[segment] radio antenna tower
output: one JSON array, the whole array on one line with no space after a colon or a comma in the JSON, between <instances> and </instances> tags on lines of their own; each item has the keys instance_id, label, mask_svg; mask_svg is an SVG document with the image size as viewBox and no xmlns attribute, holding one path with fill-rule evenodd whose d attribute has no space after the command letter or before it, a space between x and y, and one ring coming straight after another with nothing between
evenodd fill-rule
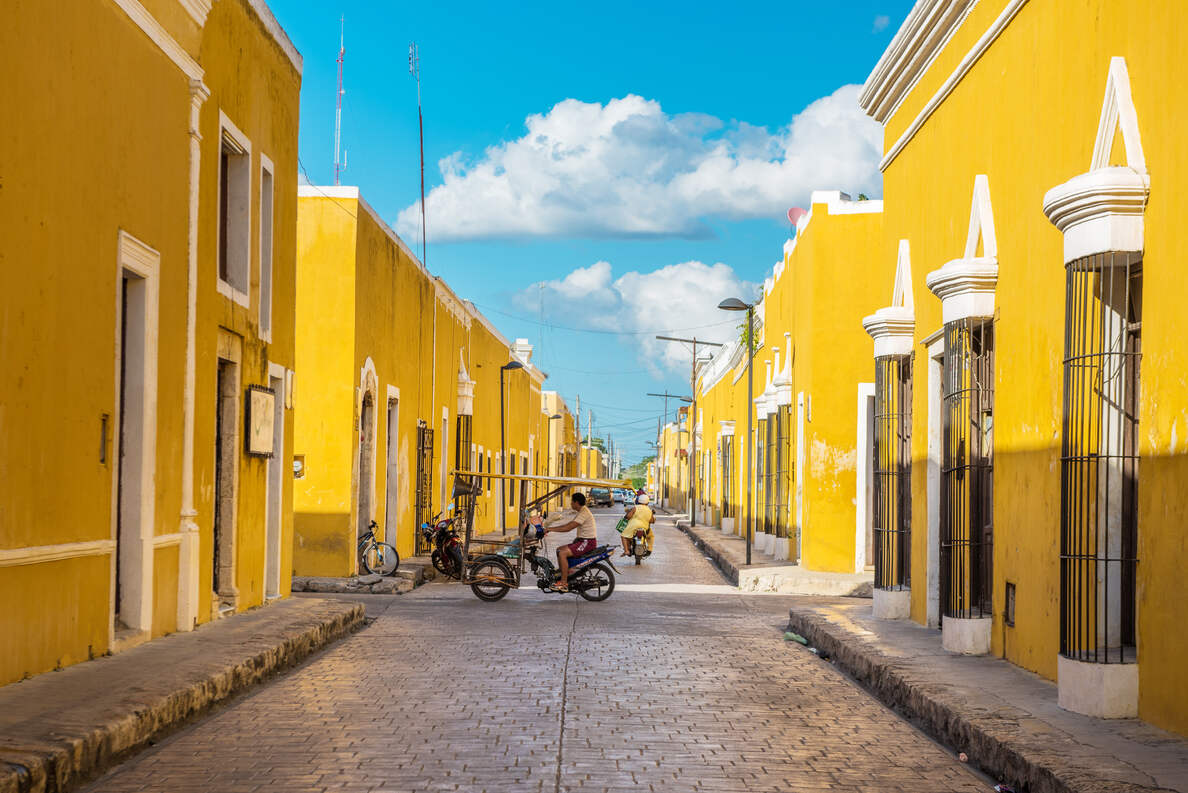
<instances>
[{"instance_id":1,"label":"radio antenna tower","mask_svg":"<svg viewBox=\"0 0 1188 793\"><path fill-rule=\"evenodd\" d=\"M345 52L344 39L345 17L340 17L340 48L337 59L337 85L334 148L334 184L339 186L341 173L346 170L346 153L341 150L341 129L342 99L344 94L343 83L343 68Z\"/></svg>"},{"instance_id":2,"label":"radio antenna tower","mask_svg":"<svg viewBox=\"0 0 1188 793\"><path fill-rule=\"evenodd\" d=\"M418 49L416 42L411 42L409 46L409 71L416 81L418 102L418 117L420 140L420 180L422 227L422 264L426 265L426 219L424 173L423 120L421 102L421 86Z\"/></svg>"}]
</instances>

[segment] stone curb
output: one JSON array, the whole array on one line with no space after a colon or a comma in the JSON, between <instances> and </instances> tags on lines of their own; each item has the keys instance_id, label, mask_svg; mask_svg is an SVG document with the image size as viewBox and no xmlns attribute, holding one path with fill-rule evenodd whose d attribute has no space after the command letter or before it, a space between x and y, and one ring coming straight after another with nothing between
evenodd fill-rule
<instances>
[{"instance_id":1,"label":"stone curb","mask_svg":"<svg viewBox=\"0 0 1188 793\"><path fill-rule=\"evenodd\" d=\"M88 724L75 716L41 736L0 731L0 793L65 793L89 781L197 715L295 665L327 645L359 629L364 623L364 608L361 604L327 601L307 601L323 612L315 615L298 614L284 629L279 641L212 672L192 678L171 691L121 703L116 707L100 707L101 721ZM189 640L195 652L201 653L204 642L221 626L278 608L271 606L202 626L192 633L173 634L116 656L83 663L22 681L31 684L56 675L87 675L92 665L125 661L127 674L135 672L133 654L163 642ZM142 685L132 673L123 678L133 690ZM57 709L47 701L43 707L48 714ZM258 641L262 629L250 634Z\"/></svg>"},{"instance_id":2,"label":"stone curb","mask_svg":"<svg viewBox=\"0 0 1188 793\"><path fill-rule=\"evenodd\" d=\"M292 592L339 594L405 594L427 582L435 579L437 571L426 557L412 557L401 562L398 568L392 576L384 577L373 574L348 577L306 576L293 576L292 581Z\"/></svg>"},{"instance_id":3,"label":"stone curb","mask_svg":"<svg viewBox=\"0 0 1188 793\"><path fill-rule=\"evenodd\" d=\"M694 545L712 560L715 566L732 585L738 586L739 580L739 574L738 567L719 549L707 542L693 531L692 527L688 520L677 520L676 527L687 535Z\"/></svg>"},{"instance_id":4,"label":"stone curb","mask_svg":"<svg viewBox=\"0 0 1188 793\"><path fill-rule=\"evenodd\" d=\"M1098 768L1086 767L1085 753L1093 750L1066 738L1058 746L1047 740L1038 742L1020 727L1018 718L1011 714L972 710L965 706L960 696L943 683L923 678L922 674L913 669L911 660L887 657L811 610L789 610L788 630L799 634L846 673L857 680L887 706L904 716L941 744L968 755L971 763L988 775L1029 793L1151 793L1169 789L1103 779Z\"/></svg>"}]
</instances>

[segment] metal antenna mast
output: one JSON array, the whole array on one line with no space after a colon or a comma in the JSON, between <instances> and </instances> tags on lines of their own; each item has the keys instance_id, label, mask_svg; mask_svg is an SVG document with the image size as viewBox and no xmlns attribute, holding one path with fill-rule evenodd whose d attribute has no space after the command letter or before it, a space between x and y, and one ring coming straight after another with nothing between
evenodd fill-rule
<instances>
[{"instance_id":1,"label":"metal antenna mast","mask_svg":"<svg viewBox=\"0 0 1188 793\"><path fill-rule=\"evenodd\" d=\"M337 88L334 145L334 184L339 186L341 173L346 170L346 155L341 149L341 129L342 99L344 94L343 83L343 70L345 51L344 41L345 17L340 17L340 48L337 59Z\"/></svg>"},{"instance_id":2,"label":"metal antenna mast","mask_svg":"<svg viewBox=\"0 0 1188 793\"><path fill-rule=\"evenodd\" d=\"M411 42L409 46L409 70L417 83L418 109L418 117L420 140L420 180L422 227L422 264L426 264L426 219L424 175L423 121L421 99L421 86L418 49L416 42Z\"/></svg>"}]
</instances>

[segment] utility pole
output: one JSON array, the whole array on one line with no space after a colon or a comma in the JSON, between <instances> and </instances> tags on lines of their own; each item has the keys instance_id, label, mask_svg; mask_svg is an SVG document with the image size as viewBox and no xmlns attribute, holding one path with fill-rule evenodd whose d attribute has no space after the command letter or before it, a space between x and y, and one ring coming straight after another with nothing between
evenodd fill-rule
<instances>
[{"instance_id":1,"label":"utility pole","mask_svg":"<svg viewBox=\"0 0 1188 793\"><path fill-rule=\"evenodd\" d=\"M690 421L691 448L690 455L690 478L689 482L690 522L694 526L696 522L697 473L701 467L693 468L697 463L696 429L697 421L697 405L696 401L697 387L697 347L699 343L704 346L717 347L725 346L720 343L700 341L695 337L690 339L657 335L657 339L662 340L692 343L691 381L692 393L692 405Z\"/></svg>"},{"instance_id":2,"label":"utility pole","mask_svg":"<svg viewBox=\"0 0 1188 793\"><path fill-rule=\"evenodd\" d=\"M580 400L580 395L576 395L575 432L578 437L577 452L578 456L577 473L578 478L582 478L582 470L583 466L582 459L583 455L580 437L581 433L580 428L580 419L581 415Z\"/></svg>"},{"instance_id":3,"label":"utility pole","mask_svg":"<svg viewBox=\"0 0 1188 793\"><path fill-rule=\"evenodd\" d=\"M664 452L663 426L667 426L668 404L668 399L678 399L685 402L691 402L692 398L668 393L666 389L665 393L657 393L647 392L648 396L660 397L664 399L664 410L663 423L658 433L658 455L661 462L657 469L658 473L658 480L666 485L666 480L660 476L661 468L666 474L667 470L667 462ZM661 506L667 506L667 487L661 487L658 497ZM679 432L679 418L678 420L678 434Z\"/></svg>"},{"instance_id":4,"label":"utility pole","mask_svg":"<svg viewBox=\"0 0 1188 793\"><path fill-rule=\"evenodd\" d=\"M422 226L422 264L426 265L426 217L424 175L423 119L421 96L421 86L418 49L415 42L411 42L409 46L409 70L416 82L418 103L418 118L420 142L420 182Z\"/></svg>"},{"instance_id":5,"label":"utility pole","mask_svg":"<svg viewBox=\"0 0 1188 793\"><path fill-rule=\"evenodd\" d=\"M341 129L342 99L344 94L343 81L343 71L345 51L344 41L345 19L343 15L340 19L340 48L337 59L337 85L334 148L334 183L337 187L340 183L340 175L346 168L346 160L345 153L341 149Z\"/></svg>"}]
</instances>

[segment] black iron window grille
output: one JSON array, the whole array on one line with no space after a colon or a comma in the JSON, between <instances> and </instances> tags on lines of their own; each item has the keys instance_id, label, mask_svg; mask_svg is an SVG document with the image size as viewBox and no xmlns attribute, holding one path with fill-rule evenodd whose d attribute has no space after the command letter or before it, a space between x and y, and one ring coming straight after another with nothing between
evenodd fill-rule
<instances>
[{"instance_id":1,"label":"black iron window grille","mask_svg":"<svg viewBox=\"0 0 1188 793\"><path fill-rule=\"evenodd\" d=\"M769 413L766 421L765 444L766 472L765 491L764 532L773 535L777 533L778 519L776 509L776 502L778 498L779 447L777 442L778 430L778 413Z\"/></svg>"},{"instance_id":2,"label":"black iron window grille","mask_svg":"<svg viewBox=\"0 0 1188 793\"><path fill-rule=\"evenodd\" d=\"M1124 253L1104 253L1075 260L1067 265L1067 276L1061 470L1061 654L1071 659L1099 663L1136 662L1135 619L1137 551L1138 422L1142 280L1141 257Z\"/></svg>"},{"instance_id":3,"label":"black iron window grille","mask_svg":"<svg viewBox=\"0 0 1188 793\"><path fill-rule=\"evenodd\" d=\"M757 422L756 436L754 440L756 448L756 469L755 473L756 481L755 487L756 491L754 503L759 514L755 515L752 521L758 532L766 531L766 468L765 461L767 422L766 418L759 418Z\"/></svg>"},{"instance_id":4,"label":"black iron window grille","mask_svg":"<svg viewBox=\"0 0 1188 793\"><path fill-rule=\"evenodd\" d=\"M721 449L721 494L722 518L734 518L733 487L734 469L733 436L723 436L720 441Z\"/></svg>"},{"instance_id":5,"label":"black iron window grille","mask_svg":"<svg viewBox=\"0 0 1188 793\"><path fill-rule=\"evenodd\" d=\"M455 469L463 469L470 470L474 464L471 462L474 451L471 443L472 433L472 416L460 414L456 418L455 447ZM473 492L458 495L453 499L455 506L455 514L462 516L462 521L466 520L466 516L473 515L475 496ZM457 490L471 490L471 486L475 484L472 477L465 477L457 484L464 485ZM465 533L466 527L464 522L460 522L456 527L460 533Z\"/></svg>"},{"instance_id":6,"label":"black iron window grille","mask_svg":"<svg viewBox=\"0 0 1188 793\"><path fill-rule=\"evenodd\" d=\"M873 524L873 557L875 586L881 589L896 590L906 588L910 582L911 462L911 445L912 355L892 355L875 358Z\"/></svg>"},{"instance_id":7,"label":"black iron window grille","mask_svg":"<svg viewBox=\"0 0 1188 793\"><path fill-rule=\"evenodd\" d=\"M417 464L415 504L416 525L418 529L414 534L416 555L430 554L432 548L431 540L424 537L418 528L432 517L432 487L433 429L422 420L418 420L417 431Z\"/></svg>"},{"instance_id":8,"label":"black iron window grille","mask_svg":"<svg viewBox=\"0 0 1188 793\"><path fill-rule=\"evenodd\" d=\"M791 431L792 424L790 406L785 405L778 407L774 417L776 426L775 437L775 464L773 473L774 485L773 511L774 519L774 534L780 538L788 538L788 507L792 464Z\"/></svg>"},{"instance_id":9,"label":"black iron window grille","mask_svg":"<svg viewBox=\"0 0 1188 793\"><path fill-rule=\"evenodd\" d=\"M993 493L992 488L994 366L994 338L992 320L976 318L959 320L945 324L945 351L943 375L943 429L941 481L940 571L943 616L953 618L976 618L992 616Z\"/></svg>"}]
</instances>

